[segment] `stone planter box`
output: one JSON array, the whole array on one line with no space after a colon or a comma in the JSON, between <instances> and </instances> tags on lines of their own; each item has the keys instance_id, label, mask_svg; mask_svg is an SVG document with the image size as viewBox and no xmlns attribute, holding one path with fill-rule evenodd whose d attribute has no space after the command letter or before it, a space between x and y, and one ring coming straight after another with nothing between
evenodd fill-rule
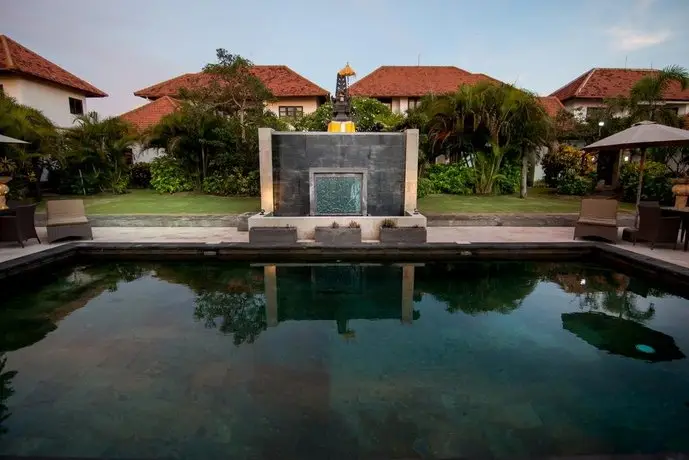
<instances>
[{"instance_id":1,"label":"stone planter box","mask_svg":"<svg viewBox=\"0 0 689 460\"><path fill-rule=\"evenodd\" d=\"M253 227L249 229L249 242L256 244L296 244L297 240L297 229L294 227Z\"/></svg>"},{"instance_id":2,"label":"stone planter box","mask_svg":"<svg viewBox=\"0 0 689 460\"><path fill-rule=\"evenodd\" d=\"M425 227L402 227L388 228L382 227L380 230L380 235L379 239L381 243L401 243L414 244L425 243L427 240L427 232Z\"/></svg>"},{"instance_id":3,"label":"stone planter box","mask_svg":"<svg viewBox=\"0 0 689 460\"><path fill-rule=\"evenodd\" d=\"M315 227L315 241L318 243L322 243L328 245L348 245L361 243L362 237L361 228L340 227L336 228L328 227Z\"/></svg>"}]
</instances>

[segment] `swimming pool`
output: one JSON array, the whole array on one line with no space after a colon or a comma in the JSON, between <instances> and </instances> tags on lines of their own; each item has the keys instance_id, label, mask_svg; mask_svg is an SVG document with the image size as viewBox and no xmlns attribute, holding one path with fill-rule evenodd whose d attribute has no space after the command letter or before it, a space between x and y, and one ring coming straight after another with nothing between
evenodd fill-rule
<instances>
[{"instance_id":1,"label":"swimming pool","mask_svg":"<svg viewBox=\"0 0 689 460\"><path fill-rule=\"evenodd\" d=\"M637 278L594 265L504 262L448 264L257 265L223 262L133 263L112 262L58 269L41 284L27 277L7 286L0 310L0 405L0 455L108 458L469 458L689 451L689 331L689 301Z\"/></svg>"}]
</instances>

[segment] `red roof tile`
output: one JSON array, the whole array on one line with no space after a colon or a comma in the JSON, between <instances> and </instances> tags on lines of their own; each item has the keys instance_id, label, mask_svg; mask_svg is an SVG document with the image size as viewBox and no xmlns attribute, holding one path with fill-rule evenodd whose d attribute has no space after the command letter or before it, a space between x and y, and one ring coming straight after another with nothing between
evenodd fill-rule
<instances>
[{"instance_id":1,"label":"red roof tile","mask_svg":"<svg viewBox=\"0 0 689 460\"><path fill-rule=\"evenodd\" d=\"M0 72L8 72L25 75L41 79L76 90L84 94L88 97L106 97L107 94L83 80L68 72L60 67L28 49L4 35L0 35Z\"/></svg>"},{"instance_id":2,"label":"red roof tile","mask_svg":"<svg viewBox=\"0 0 689 460\"><path fill-rule=\"evenodd\" d=\"M626 69L604 68L595 68L583 74L551 94L563 102L575 98L602 99L623 96L628 96L634 84L644 77L658 71L651 69ZM689 100L689 89L682 91L679 83L673 82L665 95L665 100Z\"/></svg>"},{"instance_id":3,"label":"red roof tile","mask_svg":"<svg viewBox=\"0 0 689 460\"><path fill-rule=\"evenodd\" d=\"M456 91L461 84L474 84L478 82L487 80L499 83L499 81L482 74L474 74L453 66L382 66L351 85L350 94L354 96L381 97L421 97L428 94L443 94Z\"/></svg>"},{"instance_id":4,"label":"red roof tile","mask_svg":"<svg viewBox=\"0 0 689 460\"><path fill-rule=\"evenodd\" d=\"M157 124L165 116L175 111L180 106L180 102L168 96L164 96L154 101L146 104L121 115L120 118L128 122L140 131L142 131Z\"/></svg>"},{"instance_id":5,"label":"red roof tile","mask_svg":"<svg viewBox=\"0 0 689 460\"><path fill-rule=\"evenodd\" d=\"M550 117L555 117L560 111L564 109L564 107L560 100L553 96L547 96L543 97L539 97L539 101L544 108L547 113Z\"/></svg>"},{"instance_id":6,"label":"red roof tile","mask_svg":"<svg viewBox=\"0 0 689 460\"><path fill-rule=\"evenodd\" d=\"M251 70L276 97L328 96L329 92L298 74L288 67L283 65L254 65ZM207 84L212 77L200 71L199 73L188 73L143 89L133 92L137 96L153 99L165 96L177 96L181 89L193 89Z\"/></svg>"}]
</instances>

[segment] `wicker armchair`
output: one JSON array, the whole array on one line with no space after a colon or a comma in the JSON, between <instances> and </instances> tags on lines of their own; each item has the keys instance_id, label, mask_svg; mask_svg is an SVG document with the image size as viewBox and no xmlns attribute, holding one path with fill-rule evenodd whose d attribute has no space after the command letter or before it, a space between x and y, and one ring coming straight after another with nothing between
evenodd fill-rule
<instances>
[{"instance_id":1,"label":"wicker armchair","mask_svg":"<svg viewBox=\"0 0 689 460\"><path fill-rule=\"evenodd\" d=\"M664 217L658 202L643 202L638 205L639 219L639 226L638 230L632 233L632 239L634 246L638 240L650 242L650 247L652 250L657 243L671 244L676 249L678 237L681 221L680 217Z\"/></svg>"},{"instance_id":2,"label":"wicker armchair","mask_svg":"<svg viewBox=\"0 0 689 460\"><path fill-rule=\"evenodd\" d=\"M86 217L83 200L56 200L54 201L48 201L46 205L47 230L48 242L51 243L57 240L69 237L79 237L93 239L91 226Z\"/></svg>"},{"instance_id":3,"label":"wicker armchair","mask_svg":"<svg viewBox=\"0 0 689 460\"><path fill-rule=\"evenodd\" d=\"M36 204L26 205L16 205L14 202L11 210L12 214L0 216L0 241L16 241L24 248L24 241L35 238L40 245L40 240L37 234L34 222Z\"/></svg>"},{"instance_id":4,"label":"wicker armchair","mask_svg":"<svg viewBox=\"0 0 689 460\"><path fill-rule=\"evenodd\" d=\"M617 216L618 203L616 200L598 199L582 199L579 218L575 225L574 239L586 237L592 237L604 239L612 242L616 242L618 237Z\"/></svg>"}]
</instances>

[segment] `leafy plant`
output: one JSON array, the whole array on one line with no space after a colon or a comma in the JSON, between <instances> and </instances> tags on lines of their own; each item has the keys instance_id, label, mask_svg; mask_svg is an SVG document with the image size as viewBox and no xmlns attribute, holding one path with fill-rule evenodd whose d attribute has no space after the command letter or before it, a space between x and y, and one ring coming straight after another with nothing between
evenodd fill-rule
<instances>
[{"instance_id":1,"label":"leafy plant","mask_svg":"<svg viewBox=\"0 0 689 460\"><path fill-rule=\"evenodd\" d=\"M667 167L663 164L651 161L646 161L644 169L643 182L641 199L646 200L659 201L665 203L672 203L673 199L671 178ZM623 192L623 200L629 202L636 202L637 191L639 179L639 164L630 162L623 165L620 172L620 182Z\"/></svg>"},{"instance_id":2,"label":"leafy plant","mask_svg":"<svg viewBox=\"0 0 689 460\"><path fill-rule=\"evenodd\" d=\"M581 196L589 194L593 188L591 179L589 177L578 175L575 170L570 169L563 174L558 182L557 191L560 194Z\"/></svg>"},{"instance_id":3,"label":"leafy plant","mask_svg":"<svg viewBox=\"0 0 689 460\"><path fill-rule=\"evenodd\" d=\"M223 173L215 173L206 178L203 182L203 191L210 194L222 196L257 196L260 194L259 187L259 175L258 171L253 171L245 175L238 168L234 168L233 172L229 174Z\"/></svg>"},{"instance_id":4,"label":"leafy plant","mask_svg":"<svg viewBox=\"0 0 689 460\"><path fill-rule=\"evenodd\" d=\"M335 220L330 226L330 228L336 229L340 227L340 226Z\"/></svg>"},{"instance_id":5,"label":"leafy plant","mask_svg":"<svg viewBox=\"0 0 689 460\"><path fill-rule=\"evenodd\" d=\"M150 167L151 171L151 185L153 189L161 193L175 193L193 190L193 184L189 177L176 160L169 156L165 155L157 158L152 162Z\"/></svg>"},{"instance_id":6,"label":"leafy plant","mask_svg":"<svg viewBox=\"0 0 689 460\"><path fill-rule=\"evenodd\" d=\"M565 144L560 144L557 149L551 149L544 156L541 163L544 171L544 178L545 182L548 187L557 188L562 176L570 171L574 171L577 174L583 174L592 170L594 162L594 158L592 154L586 154L582 151L572 146Z\"/></svg>"},{"instance_id":7,"label":"leafy plant","mask_svg":"<svg viewBox=\"0 0 689 460\"><path fill-rule=\"evenodd\" d=\"M360 224L358 222L354 221L350 221L349 225L347 226L350 228L360 228Z\"/></svg>"},{"instance_id":8,"label":"leafy plant","mask_svg":"<svg viewBox=\"0 0 689 460\"><path fill-rule=\"evenodd\" d=\"M381 224L381 228L396 228L397 226L397 222L393 219L391 219L387 218L389 219L384 219Z\"/></svg>"},{"instance_id":9,"label":"leafy plant","mask_svg":"<svg viewBox=\"0 0 689 460\"><path fill-rule=\"evenodd\" d=\"M517 193L520 187L521 171L519 166L512 164L503 164L500 170L500 173L495 182L494 191L498 194L504 194L511 195Z\"/></svg>"},{"instance_id":10,"label":"leafy plant","mask_svg":"<svg viewBox=\"0 0 689 460\"><path fill-rule=\"evenodd\" d=\"M131 182L132 186L143 189L150 188L151 184L151 167L150 163L136 163L131 166L130 171Z\"/></svg>"},{"instance_id":11,"label":"leafy plant","mask_svg":"<svg viewBox=\"0 0 689 460\"><path fill-rule=\"evenodd\" d=\"M459 195L469 195L474 193L476 180L475 172L473 169L461 164L457 163L448 165L438 164L432 165L427 168L428 179L430 182L430 189L437 193L443 193Z\"/></svg>"},{"instance_id":12,"label":"leafy plant","mask_svg":"<svg viewBox=\"0 0 689 460\"><path fill-rule=\"evenodd\" d=\"M433 182L430 178L426 177L422 177L418 179L417 188L417 197L420 198L436 193L436 190Z\"/></svg>"}]
</instances>

